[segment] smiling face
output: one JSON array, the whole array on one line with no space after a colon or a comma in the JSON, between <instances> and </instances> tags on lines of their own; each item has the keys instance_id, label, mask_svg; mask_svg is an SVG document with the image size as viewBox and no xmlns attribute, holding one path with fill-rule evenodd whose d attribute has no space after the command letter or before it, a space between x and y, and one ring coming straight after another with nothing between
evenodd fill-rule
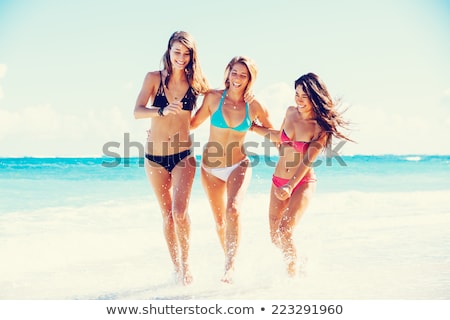
<instances>
[{"instance_id":1,"label":"smiling face","mask_svg":"<svg viewBox=\"0 0 450 320\"><path fill-rule=\"evenodd\" d=\"M312 101L304 90L302 85L298 85L296 88L295 93L295 101L299 112L306 113L312 111L313 107Z\"/></svg>"},{"instance_id":2,"label":"smiling face","mask_svg":"<svg viewBox=\"0 0 450 320\"><path fill-rule=\"evenodd\" d=\"M253 60L247 57L243 56L234 56L225 68L224 79L225 88L228 89L238 90L245 94L251 91L257 75L257 69L256 65Z\"/></svg>"},{"instance_id":3,"label":"smiling face","mask_svg":"<svg viewBox=\"0 0 450 320\"><path fill-rule=\"evenodd\" d=\"M191 59L191 54L189 49L179 41L175 41L172 46L170 50L170 61L172 65L172 68L176 69L180 69L184 70L188 65Z\"/></svg>"},{"instance_id":4,"label":"smiling face","mask_svg":"<svg viewBox=\"0 0 450 320\"><path fill-rule=\"evenodd\" d=\"M235 63L230 70L228 78L230 86L236 89L245 89L249 81L249 76L250 78L249 72L247 68L244 64L240 63Z\"/></svg>"}]
</instances>

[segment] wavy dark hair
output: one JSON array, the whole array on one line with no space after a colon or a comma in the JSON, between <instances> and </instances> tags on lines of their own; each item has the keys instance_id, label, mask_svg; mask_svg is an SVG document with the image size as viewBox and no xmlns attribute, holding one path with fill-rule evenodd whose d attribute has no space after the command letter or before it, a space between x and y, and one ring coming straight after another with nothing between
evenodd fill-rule
<instances>
[{"instance_id":1,"label":"wavy dark hair","mask_svg":"<svg viewBox=\"0 0 450 320\"><path fill-rule=\"evenodd\" d=\"M303 90L307 95L313 104L313 111L315 115L315 119L321 128L328 134L326 142L326 147L330 147L332 136L340 139L355 142L342 133L339 128L349 129L349 122L342 118L342 112L339 112L337 107L340 103L333 100L324 82L320 78L319 76L311 72L301 76L295 81L294 86L295 90L299 86L301 86Z\"/></svg>"}]
</instances>

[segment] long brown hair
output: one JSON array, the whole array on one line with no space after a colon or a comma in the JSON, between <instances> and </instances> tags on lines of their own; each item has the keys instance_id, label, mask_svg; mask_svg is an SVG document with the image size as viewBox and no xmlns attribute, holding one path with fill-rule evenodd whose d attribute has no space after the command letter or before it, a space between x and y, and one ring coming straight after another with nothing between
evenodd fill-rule
<instances>
[{"instance_id":1,"label":"long brown hair","mask_svg":"<svg viewBox=\"0 0 450 320\"><path fill-rule=\"evenodd\" d=\"M171 70L172 72L172 64L170 60L170 51L174 43L178 41L188 48L190 55L190 60L185 70L186 75L188 82L190 86L193 90L195 95L202 94L206 93L209 89L209 85L206 78L203 73L198 60L198 55L196 43L192 35L187 32L183 31L175 31L171 36L168 42L167 49L163 55L162 59L162 63L164 68L168 72L167 76L165 80L165 85L168 86Z\"/></svg>"},{"instance_id":2,"label":"long brown hair","mask_svg":"<svg viewBox=\"0 0 450 320\"><path fill-rule=\"evenodd\" d=\"M315 119L319 125L327 134L326 147L331 147L331 140L332 136L341 139L354 142L341 132L339 128L348 129L349 122L343 119L342 113L337 110L338 103L333 100L324 82L314 73L310 72L301 76L295 81L294 86L295 90L300 85L311 101L313 105L313 110L315 114Z\"/></svg>"}]
</instances>

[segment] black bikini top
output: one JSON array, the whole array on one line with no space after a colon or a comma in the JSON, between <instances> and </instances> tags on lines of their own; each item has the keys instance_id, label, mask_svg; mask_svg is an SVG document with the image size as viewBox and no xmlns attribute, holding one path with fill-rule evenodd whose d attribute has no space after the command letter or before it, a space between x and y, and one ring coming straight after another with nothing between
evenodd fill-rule
<instances>
[{"instance_id":1,"label":"black bikini top","mask_svg":"<svg viewBox=\"0 0 450 320\"><path fill-rule=\"evenodd\" d=\"M181 101L183 105L182 110L192 111L196 103L197 96L191 86L189 88ZM160 84L156 95L154 101L153 106L164 108L169 104L164 91L164 86L163 84L161 70L160 73Z\"/></svg>"}]
</instances>

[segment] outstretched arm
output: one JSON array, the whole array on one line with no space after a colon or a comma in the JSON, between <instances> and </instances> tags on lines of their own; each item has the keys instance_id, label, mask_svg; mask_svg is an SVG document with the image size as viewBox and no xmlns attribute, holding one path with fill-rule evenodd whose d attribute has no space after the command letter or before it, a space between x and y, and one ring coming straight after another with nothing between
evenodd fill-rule
<instances>
[{"instance_id":1,"label":"outstretched arm","mask_svg":"<svg viewBox=\"0 0 450 320\"><path fill-rule=\"evenodd\" d=\"M209 107L211 99L211 94L207 93L204 97L202 104L198 110L196 112L191 119L190 126L191 130L195 129L203 123L210 115L210 107Z\"/></svg>"},{"instance_id":2,"label":"outstretched arm","mask_svg":"<svg viewBox=\"0 0 450 320\"><path fill-rule=\"evenodd\" d=\"M262 127L269 128L267 129L271 129L274 127L273 126L270 120L268 110L259 103L260 102L255 101L256 107L256 111L257 111L256 115L256 119L260 124L261 122Z\"/></svg>"},{"instance_id":3,"label":"outstretched arm","mask_svg":"<svg viewBox=\"0 0 450 320\"><path fill-rule=\"evenodd\" d=\"M253 123L251 128L249 129L252 131L264 137L268 137L270 141L276 143L280 142L280 130L278 130L271 128L267 128L263 126Z\"/></svg>"},{"instance_id":4,"label":"outstretched arm","mask_svg":"<svg viewBox=\"0 0 450 320\"><path fill-rule=\"evenodd\" d=\"M258 113L257 120L262 124L260 125L253 122L251 129L254 132L262 136L268 136L269 139L274 143L279 143L280 141L280 131L282 130L278 130L274 129L269 117L267 109L261 106L260 112ZM284 126L285 120L284 118L281 127L282 129Z\"/></svg>"}]
</instances>

